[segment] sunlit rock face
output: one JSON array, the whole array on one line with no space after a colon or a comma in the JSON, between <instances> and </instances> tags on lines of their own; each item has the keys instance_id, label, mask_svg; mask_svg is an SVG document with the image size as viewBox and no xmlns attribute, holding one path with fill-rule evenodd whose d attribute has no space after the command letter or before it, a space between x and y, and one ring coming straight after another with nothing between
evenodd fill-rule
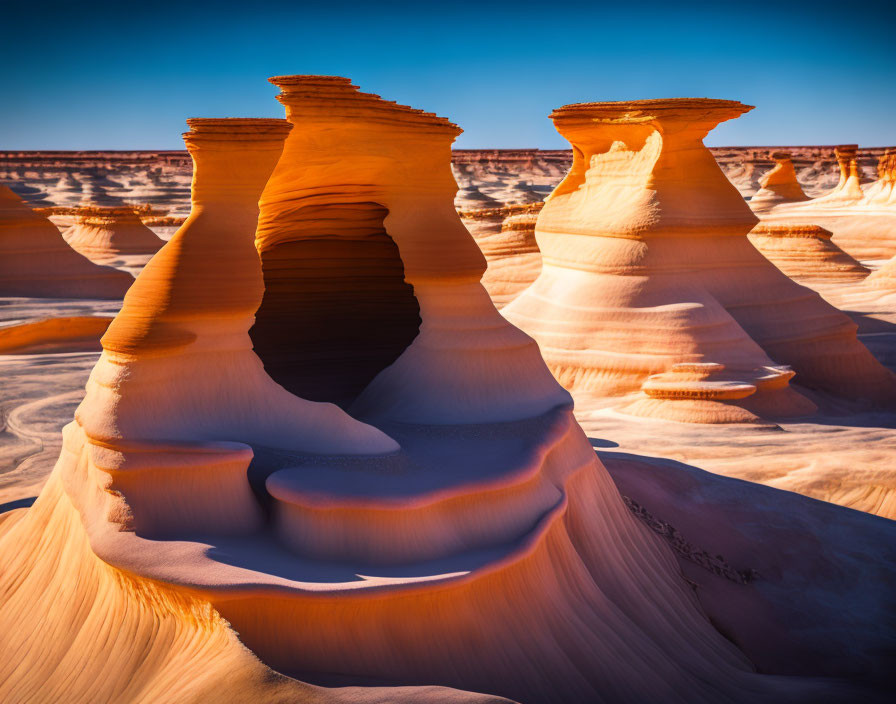
<instances>
[{"instance_id":1,"label":"sunlit rock face","mask_svg":"<svg viewBox=\"0 0 896 704\"><path fill-rule=\"evenodd\" d=\"M33 212L18 196L5 186L0 186L0 296L59 298L121 298L133 280L131 276L115 269L96 265L73 249L66 243L58 229L46 218Z\"/></svg>"},{"instance_id":2,"label":"sunlit rock face","mask_svg":"<svg viewBox=\"0 0 896 704\"><path fill-rule=\"evenodd\" d=\"M896 197L892 196L896 178L896 163L893 150L886 150L880 157L877 169L877 180L866 184L857 154L856 145L840 145L836 149L840 180L831 191L819 197L803 202L781 203L759 213L762 220L772 224L812 224L821 226L832 232L834 243L856 258L864 260L885 259L896 255Z\"/></svg>"},{"instance_id":3,"label":"sunlit rock face","mask_svg":"<svg viewBox=\"0 0 896 704\"><path fill-rule=\"evenodd\" d=\"M107 262L123 255L142 254L154 254L165 243L143 223L133 208L125 207L108 207L92 204L78 207L71 212L76 222L63 232L63 238L74 249L95 262Z\"/></svg>"},{"instance_id":4,"label":"sunlit rock face","mask_svg":"<svg viewBox=\"0 0 896 704\"><path fill-rule=\"evenodd\" d=\"M497 308L501 308L515 298L536 279L541 269L541 257L535 238L534 232L537 215L544 203L540 202L522 205L512 205L499 208L462 210L458 213L485 257L488 267L481 281Z\"/></svg>"},{"instance_id":5,"label":"sunlit rock face","mask_svg":"<svg viewBox=\"0 0 896 704\"><path fill-rule=\"evenodd\" d=\"M533 341L500 317L479 281L486 263L454 211L449 146L460 130L443 118L362 94L344 78L294 76L276 78L289 120L193 119L185 140L195 163L192 215L140 274L103 341L104 349L73 422L66 427L60 460L33 508L0 525L0 647L13 656L0 660L0 699L22 690L47 701L64 688L66 701L157 701L175 689L181 701L209 701L224 691L232 701L484 701L497 694L528 702L802 701L823 696L843 700L850 691L839 683L757 675L743 655L709 623L667 546L628 510L571 413L570 397L550 375ZM359 341L324 340L331 363L314 391L338 399L346 409L301 398L273 381L263 365L293 351L303 365L321 343L304 309L272 308L294 338L256 336L255 313L269 305L268 291L315 291L318 283L296 254L297 243L335 279L359 273L366 285L357 296L380 296L409 339L408 295L415 299L420 322L407 347L352 400L331 370L338 359L356 360ZM451 686L485 695L438 689L325 690L280 677L260 664L318 683ZM376 349L397 349L395 329L386 322L365 332ZM314 299L330 316L351 315L344 300ZM366 278L364 263L381 261L388 277ZM287 381L296 389L311 383L301 375Z\"/></svg>"},{"instance_id":6,"label":"sunlit rock face","mask_svg":"<svg viewBox=\"0 0 896 704\"><path fill-rule=\"evenodd\" d=\"M760 252L784 273L796 281L808 283L836 282L841 283L862 281L871 271L845 252L831 241L831 233L818 226L806 225L772 225L761 223L749 233L749 239Z\"/></svg>"},{"instance_id":7,"label":"sunlit rock face","mask_svg":"<svg viewBox=\"0 0 896 704\"><path fill-rule=\"evenodd\" d=\"M757 220L702 145L703 136L720 121L736 117L750 108L732 101L679 99L573 105L558 109L552 115L558 130L574 145L575 160L569 174L548 199L534 230L544 261L537 281L502 310L507 318L536 338L553 374L577 397L579 409L591 399L644 389L645 399L627 410L633 413L687 420L683 407L694 406L693 421L710 422L714 411L722 423L733 416L724 406L733 404L752 410L757 417L801 415L814 407L786 385L794 370L800 383L852 398L892 401L896 381L856 339L854 323L810 290L797 285L761 255L746 237ZM754 388L740 400L730 394L732 386ZM682 363L720 366L674 368Z\"/></svg>"},{"instance_id":8,"label":"sunlit rock face","mask_svg":"<svg viewBox=\"0 0 896 704\"><path fill-rule=\"evenodd\" d=\"M760 189L752 197L749 202L751 209L755 212L766 210L780 203L789 202L800 202L809 200L798 181L791 158L790 152L779 151L771 154L776 166L759 180Z\"/></svg>"}]
</instances>

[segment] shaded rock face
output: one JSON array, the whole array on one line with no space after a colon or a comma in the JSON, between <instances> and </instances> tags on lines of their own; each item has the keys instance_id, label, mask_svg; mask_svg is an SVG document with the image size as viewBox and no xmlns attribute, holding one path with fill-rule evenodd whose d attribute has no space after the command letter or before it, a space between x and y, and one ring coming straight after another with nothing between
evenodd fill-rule
<instances>
[{"instance_id":1,"label":"shaded rock face","mask_svg":"<svg viewBox=\"0 0 896 704\"><path fill-rule=\"evenodd\" d=\"M833 282L862 281L871 271L845 252L831 241L832 234L820 227L809 225L773 225L760 223L750 232L749 239L759 251L784 273L796 281L817 282Z\"/></svg>"},{"instance_id":2,"label":"shaded rock face","mask_svg":"<svg viewBox=\"0 0 896 704\"><path fill-rule=\"evenodd\" d=\"M724 376L676 373L653 381L651 387L666 389L664 400L651 395L631 411L653 415L694 400L694 421L707 422L707 401L741 403L727 396L732 383L754 387L745 403L767 415L800 415L815 407L786 386L793 368L800 383L825 389L848 398L868 398L891 404L896 392L896 380L856 339L855 324L812 291L793 282L759 253L745 236L758 222L701 142L710 128L749 109L739 103L693 99L573 105L558 109L552 116L559 131L575 146L576 157L568 175L549 197L536 222L535 236L543 257L542 271L534 283L501 311L507 318L535 337L549 366L564 386L583 399L638 391L652 375L669 373L675 364L722 364ZM717 405L719 417L737 417ZM675 411L673 419L682 420L688 413Z\"/></svg>"},{"instance_id":3,"label":"shaded rock face","mask_svg":"<svg viewBox=\"0 0 896 704\"><path fill-rule=\"evenodd\" d=\"M403 265L397 246L382 226L387 210L374 203L331 203L303 208L296 223L294 239L281 241L263 253L265 294L250 332L255 350L272 378L293 394L314 401L328 401L347 407L379 372L396 360L419 333L419 307L411 286L405 282Z\"/></svg>"},{"instance_id":4,"label":"shaded rock face","mask_svg":"<svg viewBox=\"0 0 896 704\"><path fill-rule=\"evenodd\" d=\"M130 275L112 268L97 265L71 248L55 225L46 218L34 212L9 188L0 185L0 296L90 298L113 299L122 297L133 281Z\"/></svg>"}]
</instances>

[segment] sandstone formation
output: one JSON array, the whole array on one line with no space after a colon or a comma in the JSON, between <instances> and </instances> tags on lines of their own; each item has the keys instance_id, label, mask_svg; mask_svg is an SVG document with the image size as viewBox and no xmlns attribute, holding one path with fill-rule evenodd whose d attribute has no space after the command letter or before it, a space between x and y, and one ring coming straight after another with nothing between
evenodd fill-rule
<instances>
[{"instance_id":1,"label":"sandstone formation","mask_svg":"<svg viewBox=\"0 0 896 704\"><path fill-rule=\"evenodd\" d=\"M801 202L809 199L804 192L797 179L790 153L780 151L770 154L775 162L775 167L759 180L760 189L750 198L749 205L754 212L761 212L783 202Z\"/></svg>"},{"instance_id":2,"label":"sandstone formation","mask_svg":"<svg viewBox=\"0 0 896 704\"><path fill-rule=\"evenodd\" d=\"M839 182L833 190L823 196L800 203L781 203L759 213L764 221L775 224L812 224L821 226L832 232L834 243L858 259L885 259L896 255L896 200L893 196L893 189L896 182L896 159L892 150L887 150L880 156L877 181L862 187L862 171L858 162L855 145L841 145L836 150L839 169Z\"/></svg>"},{"instance_id":3,"label":"sandstone formation","mask_svg":"<svg viewBox=\"0 0 896 704\"><path fill-rule=\"evenodd\" d=\"M652 375L668 375L648 382L644 399L629 411L687 419L679 404L701 401L695 421L708 422L706 400L718 405L742 405L768 417L802 414L814 407L786 385L793 368L798 382L848 398L893 402L896 380L856 339L856 325L812 291L793 282L763 257L745 237L758 221L702 145L702 139L715 125L751 109L737 102L693 99L569 105L552 114L557 129L574 145L576 157L569 174L548 199L536 224L536 239L544 259L539 279L501 312L536 339L553 374L576 396L580 410L595 398L638 391ZM741 400L731 395L732 384L756 388ZM723 366L678 368L674 365L698 363Z\"/></svg>"},{"instance_id":4,"label":"sandstone formation","mask_svg":"<svg viewBox=\"0 0 896 704\"><path fill-rule=\"evenodd\" d=\"M0 186L0 296L21 297L97 298L105 299L122 297L134 279L127 274L109 267L98 266L69 247L56 227L48 220L29 209L18 196L5 186Z\"/></svg>"},{"instance_id":5,"label":"sandstone formation","mask_svg":"<svg viewBox=\"0 0 896 704\"><path fill-rule=\"evenodd\" d=\"M154 254L165 243L143 223L133 207L104 207L92 204L82 206L74 210L75 223L63 232L64 239L74 249L95 262L106 262L117 259L123 255Z\"/></svg>"},{"instance_id":6,"label":"sandstone formation","mask_svg":"<svg viewBox=\"0 0 896 704\"><path fill-rule=\"evenodd\" d=\"M535 203L526 205L516 205L493 208L459 211L462 220L473 237L486 259L488 267L482 279L483 284L498 309L510 302L536 279L541 268L541 257L534 235L535 222L543 203Z\"/></svg>"},{"instance_id":7,"label":"sandstone formation","mask_svg":"<svg viewBox=\"0 0 896 704\"><path fill-rule=\"evenodd\" d=\"M792 279L802 282L858 282L868 276L870 270L845 252L831 241L831 233L818 226L808 225L773 225L760 223L749 233L749 239L756 248L779 269Z\"/></svg>"},{"instance_id":8,"label":"sandstone formation","mask_svg":"<svg viewBox=\"0 0 896 704\"><path fill-rule=\"evenodd\" d=\"M869 275L865 282L869 286L873 288L878 288L890 290L896 290L896 258L889 261L876 271Z\"/></svg>"},{"instance_id":9,"label":"sandstone formation","mask_svg":"<svg viewBox=\"0 0 896 704\"><path fill-rule=\"evenodd\" d=\"M34 699L158 701L176 689L179 701L327 701L462 701L460 692L322 690L277 678L242 648L235 635L269 666L319 682L447 685L534 702L798 701L855 694L839 683L757 675L742 654L709 624L665 543L629 512L572 416L569 397L549 375L532 340L501 318L479 282L486 263L454 211L449 146L460 130L445 119L361 93L344 78L292 76L276 78L290 124L277 120L192 120L185 141L195 161L192 215L139 276L103 341L103 348L53 474L33 507L0 523L0 647L18 656L0 660L0 699L26 691ZM340 339L336 320L351 328L366 297L378 299L378 323ZM114 665L115 678L89 676L82 659ZM335 283L353 286L353 302L335 295ZM265 374L270 360L282 387ZM340 404L310 402L299 393Z\"/></svg>"}]
</instances>

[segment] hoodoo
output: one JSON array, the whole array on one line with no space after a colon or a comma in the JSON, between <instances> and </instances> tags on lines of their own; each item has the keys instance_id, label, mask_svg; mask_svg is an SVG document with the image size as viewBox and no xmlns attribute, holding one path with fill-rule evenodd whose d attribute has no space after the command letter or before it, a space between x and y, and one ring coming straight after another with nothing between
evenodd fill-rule
<instances>
[{"instance_id":1,"label":"hoodoo","mask_svg":"<svg viewBox=\"0 0 896 704\"><path fill-rule=\"evenodd\" d=\"M814 225L823 227L833 233L832 241L853 257L866 260L891 258L896 254L896 197L893 192L896 181L896 152L889 148L880 158L878 168L878 180L863 187L860 168L856 156L856 145L842 145L835 148L840 174L838 185L828 194L803 202L782 202L757 211L763 221L773 225Z\"/></svg>"},{"instance_id":2,"label":"hoodoo","mask_svg":"<svg viewBox=\"0 0 896 704\"><path fill-rule=\"evenodd\" d=\"M631 411L688 419L679 402L699 405L692 419L707 422L717 410L725 418L721 405L744 405L763 415L794 415L812 407L786 385L793 368L799 382L846 397L893 401L896 381L856 339L856 325L816 294L792 281L759 253L746 236L758 220L721 171L701 141L712 127L751 109L737 102L701 98L569 105L551 114L558 131L574 145L574 163L566 178L549 197L537 220L536 239L544 259L539 279L501 312L536 339L554 375L583 403L590 397L638 391L652 375L672 374L645 385L648 398Z\"/></svg>"},{"instance_id":3,"label":"hoodoo","mask_svg":"<svg viewBox=\"0 0 896 704\"><path fill-rule=\"evenodd\" d=\"M133 207L104 207L92 204L74 208L75 223L63 232L63 236L70 246L94 262L108 262L125 255L142 255L153 254L161 248L164 242L141 221Z\"/></svg>"},{"instance_id":4,"label":"hoodoo","mask_svg":"<svg viewBox=\"0 0 896 704\"><path fill-rule=\"evenodd\" d=\"M186 142L194 160L193 211L186 223L141 273L110 330L75 421L65 428L61 458L36 504L0 529L0 699L22 691L37 699L158 701L160 692L182 691L179 701L207 700L213 690L235 701L335 700L367 697L363 689L330 691L285 681L261 667L230 630L269 666L317 682L446 685L534 702L798 701L834 692L839 685L757 675L739 651L710 625L666 545L629 512L572 414L568 395L549 375L532 340L499 316L479 281L486 263L454 211L449 147L460 130L445 119L361 93L344 78L291 76L276 78L291 126L279 120L191 120ZM380 700L455 701L482 697L429 689L380 694ZM86 659L115 663L116 678L83 675ZM377 318L359 330L339 331L360 322L355 306ZM284 386L273 382L261 365L270 366ZM311 402L301 394L341 404Z\"/></svg>"},{"instance_id":5,"label":"hoodoo","mask_svg":"<svg viewBox=\"0 0 896 704\"><path fill-rule=\"evenodd\" d=\"M798 182L792 161L790 152L778 152L770 154L775 163L775 167L758 181L761 187L752 197L749 202L750 208L755 212L761 212L781 203L790 202L801 202L809 199Z\"/></svg>"},{"instance_id":6,"label":"hoodoo","mask_svg":"<svg viewBox=\"0 0 896 704\"><path fill-rule=\"evenodd\" d=\"M786 275L799 282L858 282L868 276L870 270L845 252L832 242L830 232L818 226L808 225L774 225L761 223L750 232L749 239L759 251Z\"/></svg>"},{"instance_id":7,"label":"hoodoo","mask_svg":"<svg viewBox=\"0 0 896 704\"><path fill-rule=\"evenodd\" d=\"M0 185L0 296L51 298L86 298L109 299L121 298L134 280L130 275L110 267L99 266L72 249L65 241L56 226L46 218L34 212L8 187Z\"/></svg>"}]
</instances>

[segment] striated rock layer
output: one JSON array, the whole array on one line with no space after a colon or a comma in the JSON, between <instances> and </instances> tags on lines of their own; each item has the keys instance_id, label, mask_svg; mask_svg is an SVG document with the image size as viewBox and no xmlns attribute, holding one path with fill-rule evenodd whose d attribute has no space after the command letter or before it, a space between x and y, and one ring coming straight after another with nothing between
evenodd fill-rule
<instances>
[{"instance_id":1,"label":"striated rock layer","mask_svg":"<svg viewBox=\"0 0 896 704\"><path fill-rule=\"evenodd\" d=\"M878 180L863 187L860 168L855 145L844 145L836 148L840 176L837 186L826 195L800 203L781 203L759 213L762 219L772 224L815 224L833 232L833 242L857 259L886 259L896 255L896 197L893 192L896 181L896 152L889 148L880 156L878 167Z\"/></svg>"},{"instance_id":2,"label":"striated rock layer","mask_svg":"<svg viewBox=\"0 0 896 704\"><path fill-rule=\"evenodd\" d=\"M134 208L124 207L105 207L94 205L85 205L74 209L75 223L63 232L63 237L71 247L93 261L106 263L123 255L142 254L153 254L161 248L164 242L142 222Z\"/></svg>"},{"instance_id":3,"label":"striated rock layer","mask_svg":"<svg viewBox=\"0 0 896 704\"><path fill-rule=\"evenodd\" d=\"M459 211L462 220L469 230L486 259L488 267L481 281L497 308L501 308L515 298L536 279L541 269L541 255L535 240L535 223L543 203L507 206L500 208Z\"/></svg>"},{"instance_id":4,"label":"striated rock layer","mask_svg":"<svg viewBox=\"0 0 896 704\"><path fill-rule=\"evenodd\" d=\"M667 546L628 511L571 413L568 394L551 378L533 341L500 317L479 282L485 262L453 210L449 146L460 130L446 120L359 92L343 78L277 77L293 130L283 146L289 123L275 120L192 120L185 139L195 161L192 215L140 275L108 332L75 421L66 427L61 457L35 507L0 524L0 648L17 655L0 662L0 699L24 691L31 701L50 701L65 687L67 701L136 700L204 701L213 681L225 699L261 701L326 694L278 679L243 650L221 617L234 627L243 643L269 665L316 682L448 685L532 702L765 701L843 700L854 693L840 684L756 675L742 654L708 623ZM393 241L420 312L414 341L349 404L337 378L334 393L352 412L296 397L267 377L261 362L285 355L283 338L258 337L258 356L248 335L255 311L268 305L266 282L300 291L309 273L285 246L314 239L349 240L345 247L309 249L335 277L361 272L363 262L392 256L365 240ZM448 701L445 691L398 691L379 700ZM85 651L92 661L114 666L115 678L80 676ZM299 361L308 358L300 327L291 342ZM373 699L361 690L337 691L330 698ZM384 324L381 337L393 345L395 329ZM384 298L398 296L398 287L386 281ZM288 380L296 389L311 382L300 375ZM303 326L308 313L291 310Z\"/></svg>"},{"instance_id":5,"label":"striated rock layer","mask_svg":"<svg viewBox=\"0 0 896 704\"><path fill-rule=\"evenodd\" d=\"M535 337L554 375L580 399L638 391L651 375L669 373L676 364L714 364L724 368L706 367L694 377L683 373L659 380L668 403L643 402L631 411L686 420L688 413L670 409L678 402L715 400L720 420L727 415L721 404L752 405L764 415L793 415L808 412L814 406L786 386L793 367L800 383L853 399L864 398L887 403L895 397L896 379L856 340L856 325L812 291L793 282L759 253L746 237L757 220L701 143L704 135L718 123L751 109L737 102L697 99L577 104L557 109L552 116L559 132L572 142L576 156L569 174L551 195L537 219L536 238L544 260L538 280L502 311L508 319ZM753 386L744 402L729 396L730 384ZM703 408L691 418L705 423L711 415Z\"/></svg>"},{"instance_id":6,"label":"striated rock layer","mask_svg":"<svg viewBox=\"0 0 896 704\"><path fill-rule=\"evenodd\" d=\"M770 154L775 163L775 167L759 180L760 189L751 198L749 202L750 208L755 212L761 212L781 203L792 202L801 202L809 199L798 182L792 161L790 152L779 151Z\"/></svg>"},{"instance_id":7,"label":"striated rock layer","mask_svg":"<svg viewBox=\"0 0 896 704\"><path fill-rule=\"evenodd\" d=\"M29 209L18 196L5 186L0 186L0 296L92 298L109 299L122 297L133 280L128 274L109 267L98 266L72 249L64 240L59 231L50 221Z\"/></svg>"},{"instance_id":8,"label":"striated rock layer","mask_svg":"<svg viewBox=\"0 0 896 704\"><path fill-rule=\"evenodd\" d=\"M849 282L862 281L871 271L845 252L831 241L831 233L818 226L806 225L772 225L760 223L749 234L750 241L760 252L785 274L796 281L811 282Z\"/></svg>"}]
</instances>

